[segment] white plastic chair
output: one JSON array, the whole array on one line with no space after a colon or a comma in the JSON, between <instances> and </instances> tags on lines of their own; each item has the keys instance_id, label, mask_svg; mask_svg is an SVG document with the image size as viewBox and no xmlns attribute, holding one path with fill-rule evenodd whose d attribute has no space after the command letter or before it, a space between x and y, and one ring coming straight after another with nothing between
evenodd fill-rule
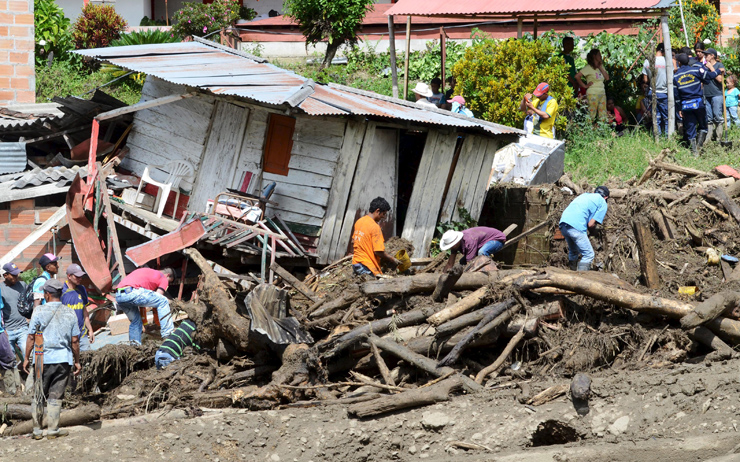
<instances>
[{"instance_id":1,"label":"white plastic chair","mask_svg":"<svg viewBox=\"0 0 740 462\"><path fill-rule=\"evenodd\" d=\"M179 189L179 184L182 179L188 177L192 177L194 172L193 167L186 161L179 160L177 161L171 161L163 165L148 165L143 172L136 196L138 198L145 182L151 184L159 188L154 205L153 210L157 210L157 216L161 217L171 190L174 189L176 193L176 199L173 216L176 215L180 192ZM163 183L152 179L150 175L150 169L159 169L169 174Z\"/></svg>"}]
</instances>

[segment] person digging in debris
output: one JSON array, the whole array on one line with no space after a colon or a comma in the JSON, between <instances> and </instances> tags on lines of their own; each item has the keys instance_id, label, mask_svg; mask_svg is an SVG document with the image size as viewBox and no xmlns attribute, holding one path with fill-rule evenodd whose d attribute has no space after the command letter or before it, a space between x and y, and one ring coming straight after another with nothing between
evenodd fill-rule
<instances>
[{"instance_id":1,"label":"person digging in debris","mask_svg":"<svg viewBox=\"0 0 740 462\"><path fill-rule=\"evenodd\" d=\"M353 246L353 256L352 260L353 270L356 275L381 275L380 260L388 262L394 268L401 264L398 260L385 252L384 238L378 222L385 219L391 207L383 197L377 197L370 202L369 213L355 222L352 238Z\"/></svg>"},{"instance_id":2,"label":"person digging in debris","mask_svg":"<svg viewBox=\"0 0 740 462\"><path fill-rule=\"evenodd\" d=\"M608 188L604 186L598 186L593 193L583 193L573 200L564 211L559 222L559 228L567 243L569 254L569 266L571 270L588 271L595 256L594 251L588 236L588 230L592 230L596 227L596 223L602 224L608 208L607 201L609 194ZM582 259L578 260L579 254Z\"/></svg>"},{"instance_id":3,"label":"person digging in debris","mask_svg":"<svg viewBox=\"0 0 740 462\"><path fill-rule=\"evenodd\" d=\"M67 279L64 285L63 292L61 299L62 303L72 309L77 316L80 333L80 351L87 351L91 349L91 345L94 341L94 335L87 308L89 301L86 289L82 284L82 279L86 274L78 264L72 264L66 269Z\"/></svg>"},{"instance_id":4,"label":"person digging in debris","mask_svg":"<svg viewBox=\"0 0 740 462\"><path fill-rule=\"evenodd\" d=\"M506 240L506 235L498 229L486 227L474 227L461 231L449 230L444 233L439 244L442 251L450 250L451 254L444 270L446 272L450 271L455 263L457 253L461 250L463 254L462 265L472 260L477 256L491 256L502 249Z\"/></svg>"},{"instance_id":5,"label":"person digging in debris","mask_svg":"<svg viewBox=\"0 0 740 462\"><path fill-rule=\"evenodd\" d=\"M23 368L27 373L31 357L36 361L43 361L42 387L38 388L43 394L34 393L32 407L33 439L43 439L41 427L43 416L43 405L40 401L46 400L47 408L48 427L46 436L50 439L67 435L68 431L59 429L62 401L71 373L77 376L81 370L79 359L79 329L77 319L73 311L60 302L64 283L55 279L50 279L43 285L45 304L35 309L29 324ZM43 335L43 356L32 355L36 335Z\"/></svg>"},{"instance_id":6,"label":"person digging in debris","mask_svg":"<svg viewBox=\"0 0 740 462\"><path fill-rule=\"evenodd\" d=\"M191 346L199 348L195 343L193 338L196 330L196 325L192 320L186 319L173 331L171 335L167 337L155 354L155 364L158 371L166 367L172 362L181 358L185 348Z\"/></svg>"},{"instance_id":7,"label":"person digging in debris","mask_svg":"<svg viewBox=\"0 0 740 462\"><path fill-rule=\"evenodd\" d=\"M697 155L707 137L708 129L707 118L702 87L702 83L706 83L716 78L718 74L715 70L711 62L707 61L706 67L700 65L690 66L688 56L682 53L676 57L679 67L674 76L674 90L677 107L684 124L685 139L689 142L691 151L695 155Z\"/></svg>"},{"instance_id":8,"label":"person digging in debris","mask_svg":"<svg viewBox=\"0 0 740 462\"><path fill-rule=\"evenodd\" d=\"M138 307L151 307L156 308L160 323L160 333L162 338L166 339L172 332L174 328L168 299L164 296L169 284L174 280L175 274L173 268L166 268L161 271L149 268L140 268L135 270L122 279L116 291L115 299L118 306L126 315L130 322L129 333L129 340L132 344L141 345L143 323Z\"/></svg>"},{"instance_id":9,"label":"person digging in debris","mask_svg":"<svg viewBox=\"0 0 740 462\"><path fill-rule=\"evenodd\" d=\"M40 258L39 263L43 271L41 276L37 277L33 282L34 306L38 306L45 303L45 298L43 288L45 282L55 277L59 269L58 257L50 253L46 253Z\"/></svg>"},{"instance_id":10,"label":"person digging in debris","mask_svg":"<svg viewBox=\"0 0 740 462\"><path fill-rule=\"evenodd\" d=\"M16 353L16 349L20 355L20 361L18 365L22 364L24 357L28 327L28 319L21 315L18 311L17 305L19 300L26 291L27 285L18 279L21 271L15 263L7 263L2 267L3 272L4 283L0 288L0 306L2 306L2 320L5 324L5 328L10 346L11 352ZM20 386L20 378L17 371L13 371L15 375L14 379L16 388ZM11 394L14 387L11 386Z\"/></svg>"}]
</instances>

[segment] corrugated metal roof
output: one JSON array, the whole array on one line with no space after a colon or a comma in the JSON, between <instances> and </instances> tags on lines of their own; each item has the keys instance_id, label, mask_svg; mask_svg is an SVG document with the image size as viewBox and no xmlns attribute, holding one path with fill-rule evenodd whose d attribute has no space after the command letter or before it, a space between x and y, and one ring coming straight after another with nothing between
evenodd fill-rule
<instances>
[{"instance_id":1,"label":"corrugated metal roof","mask_svg":"<svg viewBox=\"0 0 740 462\"><path fill-rule=\"evenodd\" d=\"M0 143L0 174L16 173L25 170L27 164L26 143L23 142L11 143Z\"/></svg>"},{"instance_id":2,"label":"corrugated metal roof","mask_svg":"<svg viewBox=\"0 0 740 462\"><path fill-rule=\"evenodd\" d=\"M87 168L85 167L75 166L70 168L64 167L51 167L43 169L37 168L27 173L13 183L10 189L20 189L29 186L40 186L46 184L56 183L57 186L60 187L69 185L77 174L79 172L82 177L86 176Z\"/></svg>"},{"instance_id":3,"label":"corrugated metal roof","mask_svg":"<svg viewBox=\"0 0 740 462\"><path fill-rule=\"evenodd\" d=\"M495 135L508 134L516 135L525 134L521 130L453 114L448 111L423 109L410 102L338 85L317 85L312 81L287 70L262 62L246 54L200 39L194 42L116 47L75 51L85 56L92 57L131 70L155 76L171 83L198 88L219 95L230 95L269 104L298 107L310 115L319 116L354 115L404 120L418 123L440 125L481 130Z\"/></svg>"},{"instance_id":4,"label":"corrugated metal roof","mask_svg":"<svg viewBox=\"0 0 740 462\"><path fill-rule=\"evenodd\" d=\"M577 1L569 0L522 0L515 2L508 0L469 0L461 1L437 0L400 0L386 11L386 15L434 16L439 15L508 15L542 13L556 13L598 11L618 11L641 10L660 8L666 8L673 4L676 0L581 0Z\"/></svg>"},{"instance_id":5,"label":"corrugated metal roof","mask_svg":"<svg viewBox=\"0 0 740 462\"><path fill-rule=\"evenodd\" d=\"M0 113L0 128L9 127L14 127L29 126L35 123L40 124L51 119L58 118L64 116L63 112L59 110L59 104L55 103L41 103L39 104L25 104L9 105L4 107L11 112L17 112L22 117L13 117L15 116Z\"/></svg>"}]
</instances>

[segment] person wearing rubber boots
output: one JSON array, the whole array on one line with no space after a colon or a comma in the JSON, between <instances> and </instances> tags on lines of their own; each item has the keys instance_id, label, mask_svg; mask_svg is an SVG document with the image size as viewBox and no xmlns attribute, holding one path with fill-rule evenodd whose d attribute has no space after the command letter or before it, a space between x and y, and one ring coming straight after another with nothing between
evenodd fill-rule
<instances>
[{"instance_id":1,"label":"person wearing rubber boots","mask_svg":"<svg viewBox=\"0 0 740 462\"><path fill-rule=\"evenodd\" d=\"M76 315L73 310L60 302L63 289L63 282L50 278L43 286L45 303L34 310L29 325L23 369L28 373L32 373L29 369L30 357L34 362L43 361L42 387L33 386L35 390L32 403L33 439L42 439L43 404L39 401L46 399L48 425L46 436L50 439L68 435L67 430L59 429L63 397L71 375L79 375L81 368L79 360L79 338L80 332ZM34 346L37 334L43 335L43 355L34 354Z\"/></svg>"},{"instance_id":2,"label":"person wearing rubber boots","mask_svg":"<svg viewBox=\"0 0 740 462\"><path fill-rule=\"evenodd\" d=\"M711 62L707 61L705 66L698 64L690 67L688 56L682 53L676 57L679 68L674 75L674 91L676 103L680 115L684 122L685 139L689 142L692 153L697 156L707 136L708 131L707 114L704 99L703 84L709 83L719 75L715 70Z\"/></svg>"},{"instance_id":3,"label":"person wearing rubber boots","mask_svg":"<svg viewBox=\"0 0 740 462\"><path fill-rule=\"evenodd\" d=\"M571 202L562 214L559 227L567 243L569 254L569 266L571 270L584 271L590 270L595 254L588 236L588 229L594 229L597 223L602 224L608 208L607 201L610 192L606 186L598 186L593 193L583 193Z\"/></svg>"}]
</instances>

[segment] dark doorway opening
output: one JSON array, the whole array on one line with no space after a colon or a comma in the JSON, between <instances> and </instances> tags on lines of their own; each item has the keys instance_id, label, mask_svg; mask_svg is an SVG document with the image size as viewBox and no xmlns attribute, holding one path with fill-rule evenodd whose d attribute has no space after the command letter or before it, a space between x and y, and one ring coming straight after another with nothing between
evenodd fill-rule
<instances>
[{"instance_id":1,"label":"dark doorway opening","mask_svg":"<svg viewBox=\"0 0 740 462\"><path fill-rule=\"evenodd\" d=\"M406 216L412 193L415 180L419 167L423 153L428 133L414 130L401 130L400 133L398 163L398 185L397 208L396 214L397 218L397 232L400 236L404 228Z\"/></svg>"}]
</instances>

